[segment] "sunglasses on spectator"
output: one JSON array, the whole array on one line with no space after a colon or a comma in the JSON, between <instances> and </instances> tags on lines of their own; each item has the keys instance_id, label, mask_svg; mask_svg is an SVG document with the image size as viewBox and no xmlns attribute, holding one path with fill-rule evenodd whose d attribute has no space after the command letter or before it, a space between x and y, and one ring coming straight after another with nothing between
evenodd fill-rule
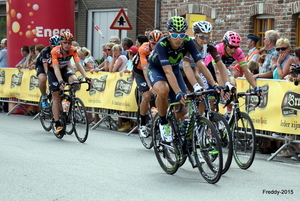
<instances>
[{"instance_id":1,"label":"sunglasses on spectator","mask_svg":"<svg viewBox=\"0 0 300 201\"><path fill-rule=\"evenodd\" d=\"M180 34L174 33L170 33L170 35L172 38L177 39L179 37L181 39L185 38L186 34L184 33Z\"/></svg>"},{"instance_id":2,"label":"sunglasses on spectator","mask_svg":"<svg viewBox=\"0 0 300 201\"><path fill-rule=\"evenodd\" d=\"M111 51L111 49L106 49L106 51Z\"/></svg>"},{"instance_id":3,"label":"sunglasses on spectator","mask_svg":"<svg viewBox=\"0 0 300 201\"><path fill-rule=\"evenodd\" d=\"M233 49L238 49L239 47L240 46L235 46L227 45L228 48Z\"/></svg>"},{"instance_id":4,"label":"sunglasses on spectator","mask_svg":"<svg viewBox=\"0 0 300 201\"><path fill-rule=\"evenodd\" d=\"M279 50L284 51L288 49L288 47L282 47L280 48L276 48L276 51L281 51Z\"/></svg>"},{"instance_id":5,"label":"sunglasses on spectator","mask_svg":"<svg viewBox=\"0 0 300 201\"><path fill-rule=\"evenodd\" d=\"M112 43L116 43L118 41L115 40L113 40L108 42Z\"/></svg>"},{"instance_id":6,"label":"sunglasses on spectator","mask_svg":"<svg viewBox=\"0 0 300 201\"><path fill-rule=\"evenodd\" d=\"M209 36L202 35L200 34L196 34L196 37L197 35L200 39L205 40L207 40L211 37Z\"/></svg>"}]
</instances>

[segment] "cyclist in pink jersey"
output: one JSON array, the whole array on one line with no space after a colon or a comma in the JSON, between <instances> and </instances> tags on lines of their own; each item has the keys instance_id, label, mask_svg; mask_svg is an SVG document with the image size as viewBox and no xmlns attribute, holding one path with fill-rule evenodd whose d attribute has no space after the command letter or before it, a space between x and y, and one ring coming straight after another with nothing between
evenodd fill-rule
<instances>
[{"instance_id":1,"label":"cyclist in pink jersey","mask_svg":"<svg viewBox=\"0 0 300 201\"><path fill-rule=\"evenodd\" d=\"M259 96L262 94L261 90L257 86L255 80L252 75L248 68L248 66L243 51L239 48L241 43L241 38L239 34L233 31L227 31L224 35L223 40L222 38L222 43L216 45L217 51L223 62L227 67L233 63L235 61L237 61L240 66L241 67L246 78L249 83L254 89L254 90ZM210 71L214 78L219 83L223 83L222 78L215 73L214 67L215 63L216 63L211 55L207 55L204 62ZM235 85L235 81L232 75L229 70L229 74L231 78L231 84ZM230 107L229 107L226 113L229 114L231 110ZM208 87L211 88L211 86Z\"/></svg>"}]
</instances>

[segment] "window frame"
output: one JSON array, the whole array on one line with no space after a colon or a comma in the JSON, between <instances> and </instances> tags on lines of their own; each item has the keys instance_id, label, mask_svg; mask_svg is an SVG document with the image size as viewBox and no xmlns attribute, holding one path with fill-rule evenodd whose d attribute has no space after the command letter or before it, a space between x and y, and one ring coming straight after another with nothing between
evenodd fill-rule
<instances>
[{"instance_id":1,"label":"window frame","mask_svg":"<svg viewBox=\"0 0 300 201\"><path fill-rule=\"evenodd\" d=\"M274 16L270 15L258 15L254 20L254 34L259 37L260 37L261 40L256 44L257 48L263 48L264 46L264 42L265 32L268 30L274 30L275 25Z\"/></svg>"}]
</instances>

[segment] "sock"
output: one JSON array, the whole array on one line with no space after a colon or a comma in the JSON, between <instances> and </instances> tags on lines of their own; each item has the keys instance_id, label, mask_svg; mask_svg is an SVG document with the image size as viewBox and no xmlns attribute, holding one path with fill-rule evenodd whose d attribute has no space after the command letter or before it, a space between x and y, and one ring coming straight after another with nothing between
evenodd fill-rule
<instances>
[{"instance_id":1,"label":"sock","mask_svg":"<svg viewBox=\"0 0 300 201\"><path fill-rule=\"evenodd\" d=\"M141 124L142 126L146 125L146 117L148 116L144 115L141 115Z\"/></svg>"},{"instance_id":2,"label":"sock","mask_svg":"<svg viewBox=\"0 0 300 201\"><path fill-rule=\"evenodd\" d=\"M226 116L230 116L232 111L233 110L227 107L225 114Z\"/></svg>"},{"instance_id":3,"label":"sock","mask_svg":"<svg viewBox=\"0 0 300 201\"><path fill-rule=\"evenodd\" d=\"M46 100L47 99L47 95L42 95L42 100Z\"/></svg>"},{"instance_id":4,"label":"sock","mask_svg":"<svg viewBox=\"0 0 300 201\"><path fill-rule=\"evenodd\" d=\"M163 125L168 124L168 122L166 118L166 116L160 116L160 121L162 126Z\"/></svg>"}]
</instances>

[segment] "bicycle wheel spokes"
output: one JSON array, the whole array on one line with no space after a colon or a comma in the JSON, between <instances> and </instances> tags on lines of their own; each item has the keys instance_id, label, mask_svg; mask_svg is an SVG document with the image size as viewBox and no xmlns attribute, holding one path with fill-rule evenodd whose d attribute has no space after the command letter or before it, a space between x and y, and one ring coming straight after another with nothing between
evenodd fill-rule
<instances>
[{"instance_id":1,"label":"bicycle wheel spokes","mask_svg":"<svg viewBox=\"0 0 300 201\"><path fill-rule=\"evenodd\" d=\"M77 138L79 142L84 143L86 140L88 136L89 127L88 122L88 118L85 106L81 99L77 98L76 98L74 102L73 109L72 107L73 113L73 118L74 130L76 137Z\"/></svg>"},{"instance_id":2,"label":"bicycle wheel spokes","mask_svg":"<svg viewBox=\"0 0 300 201\"><path fill-rule=\"evenodd\" d=\"M238 120L233 122L233 154L238 166L242 169L245 169L249 168L252 164L255 156L255 132L253 124L249 116L245 113L241 112L239 117Z\"/></svg>"},{"instance_id":3,"label":"bicycle wheel spokes","mask_svg":"<svg viewBox=\"0 0 300 201\"><path fill-rule=\"evenodd\" d=\"M221 176L222 172L223 159L222 158L222 150L219 138L214 127L210 121L203 117L199 117L198 123L195 127L193 135L193 149L197 165L200 173L203 178L209 183L214 183L218 182Z\"/></svg>"},{"instance_id":4,"label":"bicycle wheel spokes","mask_svg":"<svg viewBox=\"0 0 300 201\"><path fill-rule=\"evenodd\" d=\"M212 113L210 117L210 121L212 122L215 127L220 140L222 149L223 157L223 167L222 174L226 173L231 165L233 152L232 139L232 134L230 128L226 119L220 114L216 112L212 112Z\"/></svg>"},{"instance_id":5,"label":"bicycle wheel spokes","mask_svg":"<svg viewBox=\"0 0 300 201\"><path fill-rule=\"evenodd\" d=\"M43 128L45 129L43 130L50 131L52 128L52 116L51 107L47 109L44 109L42 106L42 98L41 96L39 103L39 118Z\"/></svg>"},{"instance_id":6,"label":"bicycle wheel spokes","mask_svg":"<svg viewBox=\"0 0 300 201\"><path fill-rule=\"evenodd\" d=\"M146 149L151 149L153 146L152 132L151 130L152 122L154 118L154 116L153 118L150 114L148 118L149 118L147 125L146 123L147 131L148 134L147 137L140 137L140 139L143 145Z\"/></svg>"},{"instance_id":7,"label":"bicycle wheel spokes","mask_svg":"<svg viewBox=\"0 0 300 201\"><path fill-rule=\"evenodd\" d=\"M176 150L173 145L173 143L170 143L170 145L162 143L161 138L159 127L159 116L156 116L153 121L152 127L152 131L153 145L154 151L159 164L164 171L169 174L174 174L178 170L179 166L177 162L177 154Z\"/></svg>"}]
</instances>

